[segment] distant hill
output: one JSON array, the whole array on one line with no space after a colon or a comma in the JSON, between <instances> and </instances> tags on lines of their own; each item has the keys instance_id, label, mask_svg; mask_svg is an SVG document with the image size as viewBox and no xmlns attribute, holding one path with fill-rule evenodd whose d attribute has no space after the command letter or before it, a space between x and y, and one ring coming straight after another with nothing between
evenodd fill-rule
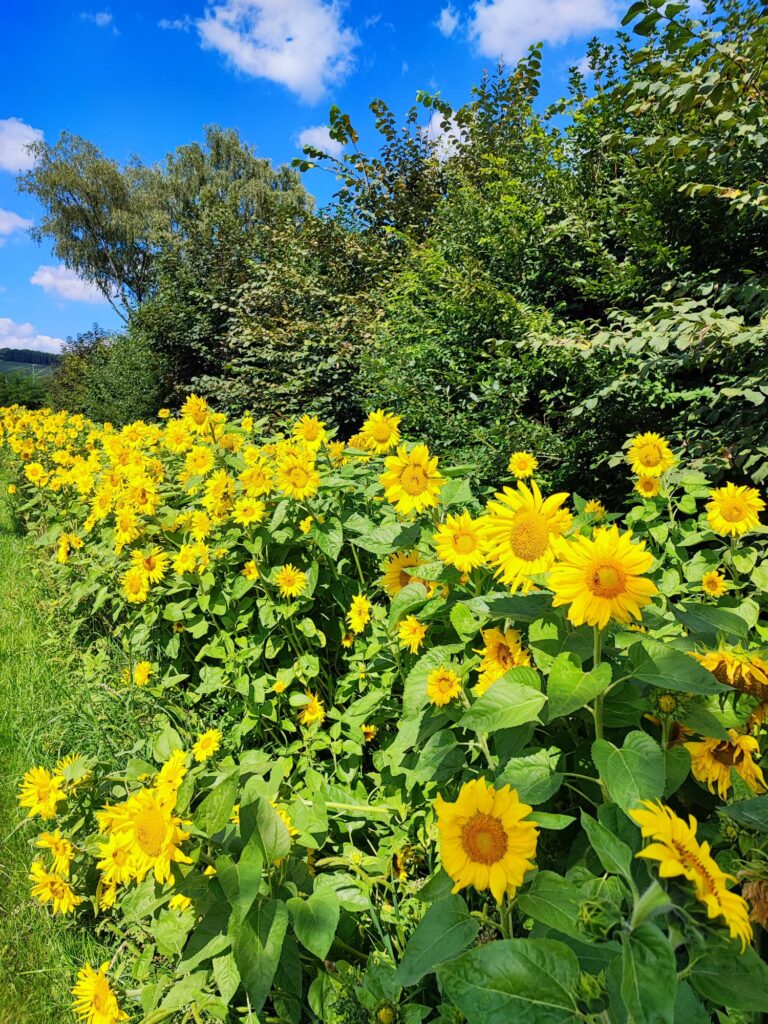
<instances>
[{"instance_id":1,"label":"distant hill","mask_svg":"<svg viewBox=\"0 0 768 1024\"><path fill-rule=\"evenodd\" d=\"M59 354L47 352L10 348L0 348L0 374L7 376L11 375L15 376L19 375L39 377L50 375L54 367L60 360Z\"/></svg>"}]
</instances>

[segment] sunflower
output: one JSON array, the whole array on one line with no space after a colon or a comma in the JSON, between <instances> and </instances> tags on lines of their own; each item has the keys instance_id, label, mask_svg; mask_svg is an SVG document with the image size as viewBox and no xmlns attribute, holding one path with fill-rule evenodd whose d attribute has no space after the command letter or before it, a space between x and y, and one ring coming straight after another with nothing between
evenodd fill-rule
<instances>
[{"instance_id":1,"label":"sunflower","mask_svg":"<svg viewBox=\"0 0 768 1024\"><path fill-rule=\"evenodd\" d=\"M527 585L531 576L548 571L554 559L553 540L567 531L572 521L571 512L560 507L569 495L561 492L544 499L536 483L532 480L530 488L520 481L515 489L506 487L489 504L483 522L483 537L487 561L496 568L496 573L514 592L518 587Z\"/></svg>"},{"instance_id":2,"label":"sunflower","mask_svg":"<svg viewBox=\"0 0 768 1024\"><path fill-rule=\"evenodd\" d=\"M126 508L121 508L115 512L115 526L114 530L115 548L117 554L125 547L139 536L138 515L130 509Z\"/></svg>"},{"instance_id":3,"label":"sunflower","mask_svg":"<svg viewBox=\"0 0 768 1024\"><path fill-rule=\"evenodd\" d=\"M399 427L402 417L379 409L369 414L359 433L363 440L367 449L378 454L383 454L397 446L400 440L400 432Z\"/></svg>"},{"instance_id":4,"label":"sunflower","mask_svg":"<svg viewBox=\"0 0 768 1024\"><path fill-rule=\"evenodd\" d=\"M526 872L534 867L538 837L538 831L534 822L526 819L533 808L521 802L517 791L507 786L497 790L480 778L464 784L455 803L446 802L440 794L435 803L440 841L440 856L444 869L454 882L453 893L471 885L480 891L488 889L500 904L506 892L512 898L523 882Z\"/></svg>"},{"instance_id":5,"label":"sunflower","mask_svg":"<svg viewBox=\"0 0 768 1024\"><path fill-rule=\"evenodd\" d=\"M181 410L181 415L184 423L188 429L194 433L201 434L208 428L211 411L204 399L192 393L183 404Z\"/></svg>"},{"instance_id":6,"label":"sunflower","mask_svg":"<svg viewBox=\"0 0 768 1024\"><path fill-rule=\"evenodd\" d=\"M131 561L133 566L143 571L150 583L156 583L162 581L166 573L171 558L159 547L154 547L149 552L131 551Z\"/></svg>"},{"instance_id":7,"label":"sunflower","mask_svg":"<svg viewBox=\"0 0 768 1024\"><path fill-rule=\"evenodd\" d=\"M97 971L88 964L78 971L76 982L72 990L74 1000L72 1006L75 1015L88 1024L119 1024L119 1022L128 1020L128 1015L119 1008L116 995L110 985L107 974L111 962L107 961Z\"/></svg>"},{"instance_id":8,"label":"sunflower","mask_svg":"<svg viewBox=\"0 0 768 1024\"><path fill-rule=\"evenodd\" d=\"M650 838L652 842L635 856L656 860L660 863L659 874L662 878L683 877L694 884L696 898L706 907L709 918L723 917L729 929L731 937L740 939L743 951L752 938L747 905L743 898L727 890L727 881L733 881L733 877L722 872L710 853L710 847L706 841L700 844L696 838L697 820L690 815L687 823L666 806L650 801L643 801L642 806L630 811L630 815L640 827L643 838Z\"/></svg>"},{"instance_id":9,"label":"sunflower","mask_svg":"<svg viewBox=\"0 0 768 1024\"><path fill-rule=\"evenodd\" d=\"M76 895L66 880L56 874L47 872L39 861L34 861L31 866L29 879L33 884L31 893L41 904L52 903L53 914L71 914L77 906L83 902L83 897Z\"/></svg>"},{"instance_id":10,"label":"sunflower","mask_svg":"<svg viewBox=\"0 0 768 1024\"><path fill-rule=\"evenodd\" d=\"M737 486L729 482L724 487L715 489L710 492L710 501L706 504L708 522L712 530L719 535L736 537L756 528L760 525L759 513L765 509L765 503L756 489L744 486Z\"/></svg>"},{"instance_id":11,"label":"sunflower","mask_svg":"<svg viewBox=\"0 0 768 1024\"><path fill-rule=\"evenodd\" d=\"M203 510L197 509L190 514L188 522L188 531L194 540L199 542L205 540L210 534L213 528L213 523L211 517Z\"/></svg>"},{"instance_id":12,"label":"sunflower","mask_svg":"<svg viewBox=\"0 0 768 1024\"><path fill-rule=\"evenodd\" d=\"M197 564L197 558L194 550L194 546L190 544L183 544L173 562L173 569L177 574L182 575L194 572Z\"/></svg>"},{"instance_id":13,"label":"sunflower","mask_svg":"<svg viewBox=\"0 0 768 1024\"><path fill-rule=\"evenodd\" d=\"M281 567L274 577L274 581L280 592L283 597L288 597L299 596L304 590L306 586L307 580L306 574L289 563Z\"/></svg>"},{"instance_id":14,"label":"sunflower","mask_svg":"<svg viewBox=\"0 0 768 1024\"><path fill-rule=\"evenodd\" d=\"M175 895L169 900L168 905L169 909L183 912L192 906L192 902L190 898L180 893Z\"/></svg>"},{"instance_id":15,"label":"sunflower","mask_svg":"<svg viewBox=\"0 0 768 1024\"><path fill-rule=\"evenodd\" d=\"M754 762L754 756L760 754L758 741L752 736L739 734L735 729L728 729L729 741L723 741L709 737L697 742L689 742L684 745L691 755L691 770L697 780L706 784L710 792L714 793L716 784L719 797L725 800L731 787L731 767L735 770L754 793L761 794L766 791L766 783L761 768Z\"/></svg>"},{"instance_id":16,"label":"sunflower","mask_svg":"<svg viewBox=\"0 0 768 1024\"><path fill-rule=\"evenodd\" d=\"M176 801L178 790L188 770L186 766L186 753L180 749L175 749L161 767L154 781L154 787L157 794L162 803L173 806Z\"/></svg>"},{"instance_id":17,"label":"sunflower","mask_svg":"<svg viewBox=\"0 0 768 1024\"><path fill-rule=\"evenodd\" d=\"M148 683L153 671L151 662L145 660L137 662L133 670L133 682L138 687L143 687Z\"/></svg>"},{"instance_id":18,"label":"sunflower","mask_svg":"<svg viewBox=\"0 0 768 1024\"><path fill-rule=\"evenodd\" d=\"M293 436L299 441L312 448L317 448L327 438L327 432L324 423L314 416L304 415L295 423L292 429Z\"/></svg>"},{"instance_id":19,"label":"sunflower","mask_svg":"<svg viewBox=\"0 0 768 1024\"><path fill-rule=\"evenodd\" d=\"M57 874L65 878L69 877L70 866L74 856L74 847L69 839L63 836L58 828L52 833L46 832L40 835L35 843L36 847L49 850L51 855L53 871Z\"/></svg>"},{"instance_id":20,"label":"sunflower","mask_svg":"<svg viewBox=\"0 0 768 1024\"><path fill-rule=\"evenodd\" d=\"M321 724L325 718L325 708L320 698L311 691L305 691L306 703L303 707L299 715L299 720L302 725L306 726L310 726L316 723Z\"/></svg>"},{"instance_id":21,"label":"sunflower","mask_svg":"<svg viewBox=\"0 0 768 1024\"><path fill-rule=\"evenodd\" d=\"M21 783L18 801L20 808L28 808L28 817L39 815L43 820L55 818L57 812L57 804L67 799L63 788L64 780L60 774L53 775L43 767L34 767L26 772Z\"/></svg>"},{"instance_id":22,"label":"sunflower","mask_svg":"<svg viewBox=\"0 0 768 1024\"><path fill-rule=\"evenodd\" d=\"M185 469L190 476L202 476L206 475L213 469L215 462L213 453L209 447L201 446L193 446L186 455L185 464Z\"/></svg>"},{"instance_id":23,"label":"sunflower","mask_svg":"<svg viewBox=\"0 0 768 1024\"><path fill-rule=\"evenodd\" d=\"M605 518L606 514L606 509L602 502L597 499L590 499L585 504L583 510L584 514L591 516L594 520L599 521Z\"/></svg>"},{"instance_id":24,"label":"sunflower","mask_svg":"<svg viewBox=\"0 0 768 1024\"><path fill-rule=\"evenodd\" d=\"M107 840L99 844L98 853L97 867L101 873L101 883L110 888L128 883L135 877L136 865L133 849L133 838L129 832L123 832L110 835Z\"/></svg>"},{"instance_id":25,"label":"sunflower","mask_svg":"<svg viewBox=\"0 0 768 1024\"><path fill-rule=\"evenodd\" d=\"M521 635L518 630L508 629L503 633L498 627L481 631L485 647L475 653L482 654L482 660L478 668L478 681L472 692L477 696L482 696L490 687L495 682L511 668L521 666L530 666L532 656L521 646Z\"/></svg>"},{"instance_id":26,"label":"sunflower","mask_svg":"<svg viewBox=\"0 0 768 1024\"><path fill-rule=\"evenodd\" d=\"M320 487L320 476L315 467L310 452L290 452L281 459L277 465L276 482L279 489L293 499L298 501L313 496Z\"/></svg>"},{"instance_id":27,"label":"sunflower","mask_svg":"<svg viewBox=\"0 0 768 1024\"><path fill-rule=\"evenodd\" d=\"M440 667L431 671L427 678L427 696L430 702L439 707L447 705L461 694L461 687L460 678L454 670L448 667Z\"/></svg>"},{"instance_id":28,"label":"sunflower","mask_svg":"<svg viewBox=\"0 0 768 1024\"><path fill-rule=\"evenodd\" d=\"M371 604L367 597L363 595L357 595L352 598L351 605L346 617L349 627L353 633L358 634L363 632L371 617Z\"/></svg>"},{"instance_id":29,"label":"sunflower","mask_svg":"<svg viewBox=\"0 0 768 1024\"><path fill-rule=\"evenodd\" d=\"M658 496L660 486L659 479L648 476L640 476L635 483L634 488L643 498L648 499Z\"/></svg>"},{"instance_id":30,"label":"sunflower","mask_svg":"<svg viewBox=\"0 0 768 1024\"><path fill-rule=\"evenodd\" d=\"M370 744L377 734L377 727L372 724L362 724L360 728L361 728L363 734L364 742Z\"/></svg>"},{"instance_id":31,"label":"sunflower","mask_svg":"<svg viewBox=\"0 0 768 1024\"><path fill-rule=\"evenodd\" d=\"M260 578L260 574L257 563L254 559L252 559L245 563L241 573L247 580L252 581L256 580Z\"/></svg>"},{"instance_id":32,"label":"sunflower","mask_svg":"<svg viewBox=\"0 0 768 1024\"><path fill-rule=\"evenodd\" d=\"M455 516L448 513L445 523L439 525L435 537L435 546L438 557L446 564L454 567L463 573L468 573L484 563L481 527L479 523L471 518L467 511Z\"/></svg>"},{"instance_id":33,"label":"sunflower","mask_svg":"<svg viewBox=\"0 0 768 1024\"><path fill-rule=\"evenodd\" d=\"M517 479L525 479L531 476L538 467L539 463L533 454L525 451L513 452L509 459L507 470L514 475Z\"/></svg>"},{"instance_id":34,"label":"sunflower","mask_svg":"<svg viewBox=\"0 0 768 1024\"><path fill-rule=\"evenodd\" d=\"M438 471L438 456L431 456L426 445L418 444L409 453L404 445L399 448L396 455L388 456L385 460L385 471L380 478L380 483L384 487L386 500L395 506L397 512L403 515L420 512L437 505L439 493L445 481Z\"/></svg>"},{"instance_id":35,"label":"sunflower","mask_svg":"<svg viewBox=\"0 0 768 1024\"><path fill-rule=\"evenodd\" d=\"M255 500L247 497L243 497L236 500L232 514L232 518L235 523L245 526L262 522L266 514L266 507L263 501Z\"/></svg>"},{"instance_id":36,"label":"sunflower","mask_svg":"<svg viewBox=\"0 0 768 1024\"><path fill-rule=\"evenodd\" d=\"M254 498L269 494L274 490L274 475L271 467L259 456L257 461L250 465L240 473L238 478L242 485L247 497Z\"/></svg>"},{"instance_id":37,"label":"sunflower","mask_svg":"<svg viewBox=\"0 0 768 1024\"><path fill-rule=\"evenodd\" d=\"M719 650L701 653L697 652L689 653L721 683L757 699L762 703L768 702L768 660L755 653L748 653L739 648L728 648L721 646Z\"/></svg>"},{"instance_id":38,"label":"sunflower","mask_svg":"<svg viewBox=\"0 0 768 1024\"><path fill-rule=\"evenodd\" d=\"M644 542L632 543L632 531L620 532L616 526L598 528L591 539L580 535L569 541L562 540L558 547L558 562L550 572L548 584L553 593L553 607L569 604L567 617L576 626L586 623L603 629L611 619L624 623L641 618L641 607L647 604L659 591L654 583L643 576L652 566L653 556L646 550Z\"/></svg>"},{"instance_id":39,"label":"sunflower","mask_svg":"<svg viewBox=\"0 0 768 1024\"><path fill-rule=\"evenodd\" d=\"M390 597L394 597L406 586L415 582L421 582L417 576L409 574L404 570L421 565L422 561L417 552L412 550L396 552L388 557L384 565L384 573L379 582Z\"/></svg>"},{"instance_id":40,"label":"sunflower","mask_svg":"<svg viewBox=\"0 0 768 1024\"><path fill-rule=\"evenodd\" d=\"M146 572L141 568L137 566L132 566L121 578L123 592L127 600L132 603L143 603L147 599L149 592L149 579Z\"/></svg>"},{"instance_id":41,"label":"sunflower","mask_svg":"<svg viewBox=\"0 0 768 1024\"><path fill-rule=\"evenodd\" d=\"M704 593L712 597L718 598L724 594L730 585L724 576L716 570L713 570L704 574L701 581L701 588Z\"/></svg>"},{"instance_id":42,"label":"sunflower","mask_svg":"<svg viewBox=\"0 0 768 1024\"><path fill-rule=\"evenodd\" d=\"M309 533L312 528L313 521L313 516L309 515L300 521L298 525L300 532L305 535Z\"/></svg>"},{"instance_id":43,"label":"sunflower","mask_svg":"<svg viewBox=\"0 0 768 1024\"><path fill-rule=\"evenodd\" d=\"M198 735L196 740L191 749L195 760L199 762L204 762L214 755L220 748L223 735L221 731L214 728Z\"/></svg>"},{"instance_id":44,"label":"sunflower","mask_svg":"<svg viewBox=\"0 0 768 1024\"><path fill-rule=\"evenodd\" d=\"M162 799L160 792L143 788L119 805L109 805L96 813L100 831L115 835L127 835L130 839L130 847L133 858L133 876L141 882L151 870L158 883L173 882L172 863L191 863L190 859L179 847L190 836L179 827L185 823L172 813L172 805Z\"/></svg>"},{"instance_id":45,"label":"sunflower","mask_svg":"<svg viewBox=\"0 0 768 1024\"><path fill-rule=\"evenodd\" d=\"M635 436L631 441L627 455L627 460L633 472L641 477L658 477L673 466L676 460L667 441L657 433L649 432Z\"/></svg>"},{"instance_id":46,"label":"sunflower","mask_svg":"<svg viewBox=\"0 0 768 1024\"><path fill-rule=\"evenodd\" d=\"M427 632L427 626L419 621L414 615L408 615L399 623L397 632L399 645L404 648L409 650L411 654L416 654L420 648L423 642Z\"/></svg>"}]
</instances>

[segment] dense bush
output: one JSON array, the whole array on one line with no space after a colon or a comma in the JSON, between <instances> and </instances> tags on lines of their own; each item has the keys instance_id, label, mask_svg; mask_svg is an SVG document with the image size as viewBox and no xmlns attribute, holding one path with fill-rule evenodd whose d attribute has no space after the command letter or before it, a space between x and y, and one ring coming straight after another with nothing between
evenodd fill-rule
<instances>
[{"instance_id":1,"label":"dense bush","mask_svg":"<svg viewBox=\"0 0 768 1024\"><path fill-rule=\"evenodd\" d=\"M12 500L60 584L62 612L79 624L86 664L135 722L133 730L110 732L102 749L64 751L60 762L30 767L19 790L32 846L32 895L56 915L97 930L114 951L110 964L82 967L74 987L78 1017L116 1024L129 1013L149 1022L194 1021L366 1024L557 1022L750 1020L768 1010L768 969L758 952L768 911L768 787L757 759L766 741L768 562L763 498L751 487L712 487L655 433L634 438L626 456L639 493L624 517L568 493L541 495L531 454L514 453L510 470L527 481L479 502L462 472L442 466L423 445L400 445L398 417L373 412L351 446L333 440L319 420L304 415L287 436L255 437L250 416L233 424L192 396L179 418L110 429L66 413L0 410L3 461L14 475ZM110 661L104 634L120 653Z\"/></svg>"}]
</instances>

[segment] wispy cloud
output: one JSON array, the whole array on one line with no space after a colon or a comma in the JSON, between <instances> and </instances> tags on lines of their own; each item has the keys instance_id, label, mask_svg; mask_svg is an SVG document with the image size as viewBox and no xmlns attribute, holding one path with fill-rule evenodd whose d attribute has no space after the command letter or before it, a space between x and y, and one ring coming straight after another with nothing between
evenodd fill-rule
<instances>
[{"instance_id":1,"label":"wispy cloud","mask_svg":"<svg viewBox=\"0 0 768 1024\"><path fill-rule=\"evenodd\" d=\"M38 333L31 323L17 323L9 318L0 317L0 348L13 348L52 352L59 352L63 344L63 339Z\"/></svg>"},{"instance_id":2,"label":"wispy cloud","mask_svg":"<svg viewBox=\"0 0 768 1024\"><path fill-rule=\"evenodd\" d=\"M101 29L112 28L113 32L117 32L112 13L108 11L98 11L96 12L81 12L79 16L82 21L90 23Z\"/></svg>"},{"instance_id":3,"label":"wispy cloud","mask_svg":"<svg viewBox=\"0 0 768 1024\"><path fill-rule=\"evenodd\" d=\"M15 173L19 171L31 169L34 165L34 160L27 148L31 143L43 140L43 132L15 117L0 120L0 169Z\"/></svg>"},{"instance_id":4,"label":"wispy cloud","mask_svg":"<svg viewBox=\"0 0 768 1024\"><path fill-rule=\"evenodd\" d=\"M320 149L332 156L338 158L341 154L343 150L343 145L330 137L329 131L329 127L324 125L309 127L301 131L297 139L297 144L300 148L307 145Z\"/></svg>"},{"instance_id":5,"label":"wispy cloud","mask_svg":"<svg viewBox=\"0 0 768 1024\"><path fill-rule=\"evenodd\" d=\"M343 24L339 5L331 0L224 0L208 8L204 17L196 22L203 47L222 52L233 67L250 76L264 78L283 85L307 102L317 101L330 85L340 82L350 73L354 63L354 52L359 43L356 33Z\"/></svg>"},{"instance_id":6,"label":"wispy cloud","mask_svg":"<svg viewBox=\"0 0 768 1024\"><path fill-rule=\"evenodd\" d=\"M187 14L182 17L173 19L163 18L158 21L158 27L164 30L175 30L187 32L194 26L194 22Z\"/></svg>"},{"instance_id":7,"label":"wispy cloud","mask_svg":"<svg viewBox=\"0 0 768 1024\"><path fill-rule=\"evenodd\" d=\"M76 301L97 304L105 303L107 299L100 290L80 277L72 270L61 264L57 266L42 265L36 270L30 279L30 283L41 287L46 294L68 301Z\"/></svg>"},{"instance_id":8,"label":"wispy cloud","mask_svg":"<svg viewBox=\"0 0 768 1024\"><path fill-rule=\"evenodd\" d=\"M614 0L530 0L477 0L472 6L469 35L480 54L490 57L502 56L508 61L514 61L523 56L531 44L540 41L559 46L574 37L580 37L617 25L619 6Z\"/></svg>"},{"instance_id":9,"label":"wispy cloud","mask_svg":"<svg viewBox=\"0 0 768 1024\"><path fill-rule=\"evenodd\" d=\"M452 36L460 24L460 16L457 10L450 4L441 9L436 25L443 36L448 37Z\"/></svg>"},{"instance_id":10,"label":"wispy cloud","mask_svg":"<svg viewBox=\"0 0 768 1024\"><path fill-rule=\"evenodd\" d=\"M0 208L0 246L4 243L5 239L13 233L27 229L33 226L33 221L27 219L11 211Z\"/></svg>"}]
</instances>

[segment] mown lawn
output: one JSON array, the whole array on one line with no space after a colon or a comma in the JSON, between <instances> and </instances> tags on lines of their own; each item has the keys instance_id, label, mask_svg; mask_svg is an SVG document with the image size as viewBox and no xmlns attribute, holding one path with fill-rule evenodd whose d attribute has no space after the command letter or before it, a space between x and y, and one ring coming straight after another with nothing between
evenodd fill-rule
<instances>
[{"instance_id":1,"label":"mown lawn","mask_svg":"<svg viewBox=\"0 0 768 1024\"><path fill-rule=\"evenodd\" d=\"M23 825L16 801L18 779L33 764L52 766L56 759L95 731L92 719L79 713L88 697L81 675L73 671L74 650L56 625L55 604L35 566L34 554L15 528L5 498L5 483L0 477L0 765L0 997L0 1024L65 1024L72 1019L69 1008L73 972L87 959L98 962L108 954L92 938L52 920L46 911L30 902L27 877L31 852L30 841L37 833L33 827Z\"/></svg>"}]
</instances>

